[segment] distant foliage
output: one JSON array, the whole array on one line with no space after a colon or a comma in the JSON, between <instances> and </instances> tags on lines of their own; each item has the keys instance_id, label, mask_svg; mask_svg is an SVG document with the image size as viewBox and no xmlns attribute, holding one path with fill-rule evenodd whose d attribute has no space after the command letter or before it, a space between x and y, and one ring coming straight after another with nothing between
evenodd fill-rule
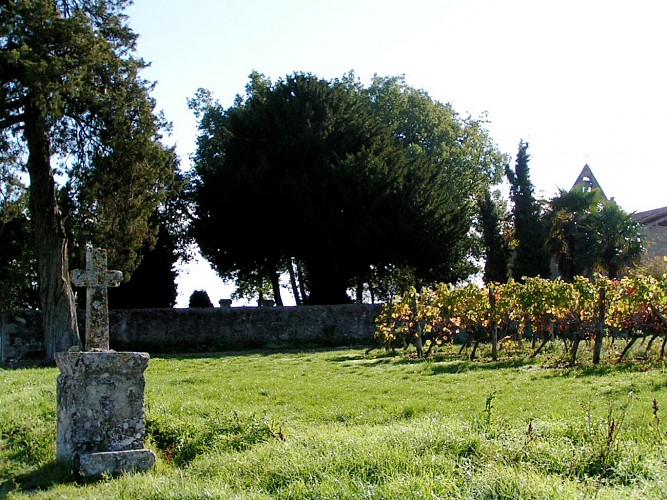
<instances>
[{"instance_id":1,"label":"distant foliage","mask_svg":"<svg viewBox=\"0 0 667 500\"><path fill-rule=\"evenodd\" d=\"M176 238L168 232L165 226L161 225L158 232L157 241L154 248L145 248L140 264L132 274L130 280L122 283L120 287L109 289L109 307L113 309L164 308L170 308L175 305L177 296L176 276L177 272L175 267L178 256L176 250Z\"/></svg>"},{"instance_id":2,"label":"distant foliage","mask_svg":"<svg viewBox=\"0 0 667 500\"><path fill-rule=\"evenodd\" d=\"M645 248L645 239L641 226L631 215L624 211L614 201L607 201L600 196L599 190L586 191L576 189L568 191L563 190L550 201L545 221L549 230L547 246L557 263L560 276L567 281L572 281L576 275L592 276L595 270L605 273L612 279L619 278L622 272L639 264Z\"/></svg>"},{"instance_id":3,"label":"distant foliage","mask_svg":"<svg viewBox=\"0 0 667 500\"><path fill-rule=\"evenodd\" d=\"M24 217L17 217L7 221L2 220L3 212L0 208L0 311L5 311L19 309L36 309L39 305L39 298L37 290L37 278L33 235L29 221Z\"/></svg>"},{"instance_id":4,"label":"distant foliage","mask_svg":"<svg viewBox=\"0 0 667 500\"><path fill-rule=\"evenodd\" d=\"M189 299L189 308L203 308L214 307L206 291L202 290L194 290Z\"/></svg>"},{"instance_id":5,"label":"distant foliage","mask_svg":"<svg viewBox=\"0 0 667 500\"><path fill-rule=\"evenodd\" d=\"M667 274L667 256L658 255L654 255L644 259L634 268L630 270L628 274L633 275L645 275L650 276L658 280L664 279Z\"/></svg>"},{"instance_id":6,"label":"distant foliage","mask_svg":"<svg viewBox=\"0 0 667 500\"><path fill-rule=\"evenodd\" d=\"M256 286L271 283L277 304L279 296L278 274L297 264L293 288L304 290L304 304L349 303L348 289L355 287L362 293L367 284L370 294L382 295L387 291L374 289L412 275L419 284L463 280L477 270L470 257L479 253L479 237L473 229L478 195L499 179L504 159L491 140L481 119L463 118L449 105L433 100L425 91L409 87L401 77L375 77L367 88L351 75L328 81L310 74L296 73L274 82L254 72L244 95L226 110L203 89L189 102L200 122L195 163L193 234L204 255L221 276Z\"/></svg>"},{"instance_id":7,"label":"distant foliage","mask_svg":"<svg viewBox=\"0 0 667 500\"><path fill-rule=\"evenodd\" d=\"M535 199L533 183L530 179L528 146L528 142L520 141L514 171L507 165L506 175L510 185L510 198L512 202L512 216L514 227L514 248L515 254L512 260L512 277L520 282L525 277L533 277L540 276L547 279L550 275L550 258L546 247L547 233L541 218L540 203Z\"/></svg>"},{"instance_id":8,"label":"distant foliage","mask_svg":"<svg viewBox=\"0 0 667 500\"><path fill-rule=\"evenodd\" d=\"M484 268L484 283L494 282L503 283L507 281L509 277L510 251L507 239L503 230L505 221L503 212L501 209L501 202L493 197L487 189L478 201L483 246L485 263Z\"/></svg>"}]
</instances>

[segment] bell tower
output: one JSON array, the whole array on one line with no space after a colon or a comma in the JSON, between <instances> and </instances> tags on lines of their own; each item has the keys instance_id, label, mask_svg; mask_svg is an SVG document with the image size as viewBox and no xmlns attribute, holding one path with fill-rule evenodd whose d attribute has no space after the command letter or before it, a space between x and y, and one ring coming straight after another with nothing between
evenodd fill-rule
<instances>
[{"instance_id":1,"label":"bell tower","mask_svg":"<svg viewBox=\"0 0 667 500\"><path fill-rule=\"evenodd\" d=\"M599 190L601 198L606 201L608 200L603 190L594 175L591 169L588 164L586 164L577 178L572 187L571 190L580 189L586 191L591 191L595 189Z\"/></svg>"}]
</instances>

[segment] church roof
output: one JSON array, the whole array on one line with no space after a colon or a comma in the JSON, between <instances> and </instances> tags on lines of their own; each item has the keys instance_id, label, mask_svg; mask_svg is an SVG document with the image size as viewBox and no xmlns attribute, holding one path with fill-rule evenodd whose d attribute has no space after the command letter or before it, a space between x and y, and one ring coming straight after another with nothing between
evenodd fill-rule
<instances>
[{"instance_id":1,"label":"church roof","mask_svg":"<svg viewBox=\"0 0 667 500\"><path fill-rule=\"evenodd\" d=\"M641 224L645 226L667 226L667 207L664 207L655 209L637 213L633 214L633 217Z\"/></svg>"},{"instance_id":2,"label":"church roof","mask_svg":"<svg viewBox=\"0 0 667 500\"><path fill-rule=\"evenodd\" d=\"M599 183L595 177L591 169L588 164L586 164L577 178L572 187L571 190L578 189L584 189L588 191L594 189L598 189L603 200L607 200L607 198Z\"/></svg>"},{"instance_id":3,"label":"church roof","mask_svg":"<svg viewBox=\"0 0 667 500\"><path fill-rule=\"evenodd\" d=\"M667 206L660 208L631 214L634 219L642 225L646 227L653 227L658 226L663 227L667 227ZM598 189L604 201L608 199L588 164L586 164L574 183L571 189L581 189L588 190Z\"/></svg>"}]
</instances>

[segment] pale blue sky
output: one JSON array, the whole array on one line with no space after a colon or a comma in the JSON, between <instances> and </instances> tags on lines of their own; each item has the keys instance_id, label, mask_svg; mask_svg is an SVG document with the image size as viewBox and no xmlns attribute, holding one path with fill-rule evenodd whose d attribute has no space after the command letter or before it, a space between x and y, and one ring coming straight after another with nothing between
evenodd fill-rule
<instances>
[{"instance_id":1,"label":"pale blue sky","mask_svg":"<svg viewBox=\"0 0 667 500\"><path fill-rule=\"evenodd\" d=\"M374 73L386 76L404 74L409 85L424 88L435 99L451 103L459 113L476 115L488 111L489 131L502 150L514 156L521 137L530 142L532 181L545 198L555 195L557 188L569 188L585 163L589 164L608 196L613 196L627 211L642 211L667 205L665 192L667 129L667 2L656 0L563 0L559 1L513 0L355 0L279 0L137 0L128 11L132 28L139 34L138 53L153 64L144 76L158 82L154 95L174 127L173 137L184 167L188 167L196 135L196 122L185 102L200 87L209 88L224 105L231 105L235 94L242 93L252 69L275 79L298 70L331 79L352 70L367 84ZM216 302L221 292L208 292Z\"/></svg>"}]
</instances>

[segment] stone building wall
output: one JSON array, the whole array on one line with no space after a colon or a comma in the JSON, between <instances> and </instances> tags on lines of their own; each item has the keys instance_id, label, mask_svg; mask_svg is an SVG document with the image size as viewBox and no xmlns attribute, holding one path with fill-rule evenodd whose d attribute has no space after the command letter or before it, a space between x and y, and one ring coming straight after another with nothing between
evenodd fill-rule
<instances>
[{"instance_id":1,"label":"stone building wall","mask_svg":"<svg viewBox=\"0 0 667 500\"><path fill-rule=\"evenodd\" d=\"M146 351L152 354L180 352L198 352L283 347L333 346L362 344L369 345L373 343L375 320L381 309L379 305L353 304L328 306L175 309L117 310L110 311L110 348L119 351ZM0 363L20 359L41 358L43 351L43 337L40 312L35 311L18 311L0 314ZM82 319L84 315L79 313L80 328L83 333Z\"/></svg>"},{"instance_id":2,"label":"stone building wall","mask_svg":"<svg viewBox=\"0 0 667 500\"><path fill-rule=\"evenodd\" d=\"M667 255L667 227L658 225L653 226L644 226L643 231L646 236L648 241L647 256L649 258L657 256L663 256Z\"/></svg>"}]
</instances>

